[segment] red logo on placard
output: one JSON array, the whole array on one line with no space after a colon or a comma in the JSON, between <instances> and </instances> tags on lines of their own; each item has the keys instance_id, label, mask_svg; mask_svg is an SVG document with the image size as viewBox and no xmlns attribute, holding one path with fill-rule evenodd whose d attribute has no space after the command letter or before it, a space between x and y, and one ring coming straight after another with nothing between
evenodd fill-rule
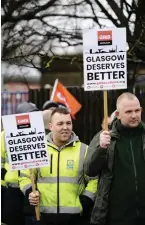
<instances>
[{"instance_id":1,"label":"red logo on placard","mask_svg":"<svg viewBox=\"0 0 145 225\"><path fill-rule=\"evenodd\" d=\"M30 122L29 114L24 114L26 115L22 115L16 116L16 121L17 127L18 129L29 128L31 127Z\"/></svg>"},{"instance_id":2,"label":"red logo on placard","mask_svg":"<svg viewBox=\"0 0 145 225\"><path fill-rule=\"evenodd\" d=\"M98 31L98 46L107 45L112 45L112 31L110 30L106 31Z\"/></svg>"}]
</instances>

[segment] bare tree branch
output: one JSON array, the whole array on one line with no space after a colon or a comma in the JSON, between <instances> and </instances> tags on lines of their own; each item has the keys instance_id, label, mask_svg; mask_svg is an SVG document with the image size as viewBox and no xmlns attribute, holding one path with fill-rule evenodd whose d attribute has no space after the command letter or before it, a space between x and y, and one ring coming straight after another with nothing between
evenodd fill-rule
<instances>
[{"instance_id":1,"label":"bare tree branch","mask_svg":"<svg viewBox=\"0 0 145 225\"><path fill-rule=\"evenodd\" d=\"M111 22L112 20L112 22L115 26L119 27L120 25L117 20L113 18L111 14L109 14L109 13L105 7L101 4L99 0L95 0L95 1L102 11L108 18Z\"/></svg>"},{"instance_id":2,"label":"bare tree branch","mask_svg":"<svg viewBox=\"0 0 145 225\"><path fill-rule=\"evenodd\" d=\"M123 10L122 12L121 8L118 7L117 3L113 0L109 0L108 3L112 9L114 13L115 13L119 20L122 26L126 27L128 36L131 37L132 36L128 26L128 21L124 14L123 15Z\"/></svg>"},{"instance_id":3,"label":"bare tree branch","mask_svg":"<svg viewBox=\"0 0 145 225\"><path fill-rule=\"evenodd\" d=\"M34 18L36 14L52 6L57 0L51 0L49 1L44 5L40 6L39 6L35 9L32 11L31 10L24 14L17 16L13 17L15 16L11 16L13 15L9 13L4 16L3 18L3 15L1 20L2 25L7 22L17 22L21 20L29 20ZM26 0L25 2L27 2Z\"/></svg>"},{"instance_id":4,"label":"bare tree branch","mask_svg":"<svg viewBox=\"0 0 145 225\"><path fill-rule=\"evenodd\" d=\"M111 26L122 27L126 27L127 31L127 41L130 49L128 57L133 60L140 59L145 60L145 7L144 0L138 0L138 2L134 0L130 0L130 4L127 0L106 0L102 1L98 0L68 0L65 2L62 0L46 0L42 2L41 0L2 0L2 60L20 64L24 63L24 64L28 63L37 68L39 66L35 64L33 58L38 57L60 54L55 50L59 48L63 49L73 47L78 51L77 46L82 46L82 28L107 27L108 21L113 25Z\"/></svg>"}]
</instances>

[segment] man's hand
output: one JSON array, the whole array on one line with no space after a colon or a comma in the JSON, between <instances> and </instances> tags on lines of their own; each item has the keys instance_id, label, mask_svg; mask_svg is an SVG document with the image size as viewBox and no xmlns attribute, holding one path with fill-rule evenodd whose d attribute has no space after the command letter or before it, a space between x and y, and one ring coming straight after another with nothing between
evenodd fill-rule
<instances>
[{"instance_id":1,"label":"man's hand","mask_svg":"<svg viewBox=\"0 0 145 225\"><path fill-rule=\"evenodd\" d=\"M103 148L107 148L110 143L111 137L110 136L110 132L108 131L103 131L100 135L100 147Z\"/></svg>"},{"instance_id":2,"label":"man's hand","mask_svg":"<svg viewBox=\"0 0 145 225\"><path fill-rule=\"evenodd\" d=\"M29 195L29 201L31 205L36 206L40 203L39 202L40 195L38 191L35 191L35 193L33 192L32 191Z\"/></svg>"}]
</instances>

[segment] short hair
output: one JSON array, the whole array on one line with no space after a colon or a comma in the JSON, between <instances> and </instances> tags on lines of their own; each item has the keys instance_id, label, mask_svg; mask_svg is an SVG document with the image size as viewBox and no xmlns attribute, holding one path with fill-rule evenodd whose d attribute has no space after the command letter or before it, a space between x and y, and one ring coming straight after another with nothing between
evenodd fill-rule
<instances>
[{"instance_id":1,"label":"short hair","mask_svg":"<svg viewBox=\"0 0 145 225\"><path fill-rule=\"evenodd\" d=\"M57 113L66 115L71 113L69 111L66 107L60 107L62 108L57 108L52 111L51 116L51 120L55 113L56 114Z\"/></svg>"},{"instance_id":2,"label":"short hair","mask_svg":"<svg viewBox=\"0 0 145 225\"><path fill-rule=\"evenodd\" d=\"M132 100L137 99L139 101L137 97L133 94L129 92L126 92L122 94L117 98L116 106L117 110L118 110L120 102L125 98L129 100Z\"/></svg>"}]
</instances>

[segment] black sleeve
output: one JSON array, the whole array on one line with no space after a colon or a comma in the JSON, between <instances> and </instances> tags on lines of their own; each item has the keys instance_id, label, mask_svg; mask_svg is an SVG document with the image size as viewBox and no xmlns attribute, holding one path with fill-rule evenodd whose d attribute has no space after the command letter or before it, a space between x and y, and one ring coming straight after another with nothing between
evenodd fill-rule
<instances>
[{"instance_id":1,"label":"black sleeve","mask_svg":"<svg viewBox=\"0 0 145 225\"><path fill-rule=\"evenodd\" d=\"M26 216L35 216L35 206L31 205L30 206L29 199L29 195L32 191L32 187L30 187L30 188L26 190L25 195L24 211L24 212Z\"/></svg>"},{"instance_id":2,"label":"black sleeve","mask_svg":"<svg viewBox=\"0 0 145 225\"><path fill-rule=\"evenodd\" d=\"M92 210L94 203L95 202L91 201L93 200L88 197L84 195L81 195L80 197L80 201L82 205L83 211L83 216L85 216L87 218L91 217L90 216L90 214Z\"/></svg>"},{"instance_id":3,"label":"black sleeve","mask_svg":"<svg viewBox=\"0 0 145 225\"><path fill-rule=\"evenodd\" d=\"M26 190L25 195L26 198L29 199L29 195L32 191L32 187L30 187L30 188Z\"/></svg>"},{"instance_id":4,"label":"black sleeve","mask_svg":"<svg viewBox=\"0 0 145 225\"><path fill-rule=\"evenodd\" d=\"M102 168L107 161L107 154L106 156L107 149L104 149L100 147L99 143L100 131L92 140L88 148L87 154L86 157L84 166L85 174L88 176L93 177L97 176L101 172Z\"/></svg>"},{"instance_id":5,"label":"black sleeve","mask_svg":"<svg viewBox=\"0 0 145 225\"><path fill-rule=\"evenodd\" d=\"M4 180L5 175L7 172L8 171L4 168L2 168L1 171L1 180Z\"/></svg>"}]
</instances>

